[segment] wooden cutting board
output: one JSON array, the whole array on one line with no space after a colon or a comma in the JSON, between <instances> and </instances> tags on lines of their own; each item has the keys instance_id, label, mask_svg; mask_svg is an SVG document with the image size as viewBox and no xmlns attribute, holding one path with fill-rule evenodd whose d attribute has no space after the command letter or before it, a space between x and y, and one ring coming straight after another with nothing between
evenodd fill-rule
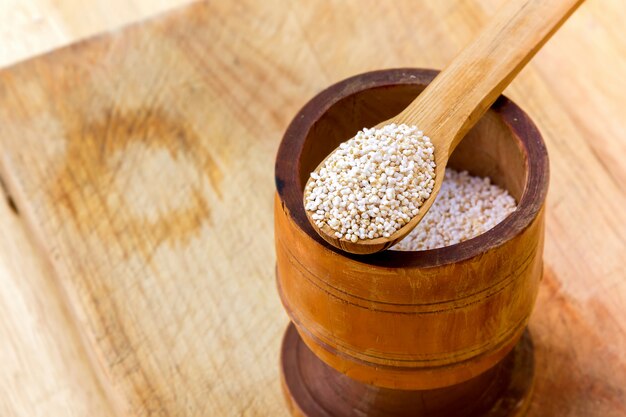
<instances>
[{"instance_id":1,"label":"wooden cutting board","mask_svg":"<svg viewBox=\"0 0 626 417\"><path fill-rule=\"evenodd\" d=\"M275 291L272 206L274 153L285 127L300 106L321 88L350 75L372 69L405 66L440 67L461 48L502 1L459 2L455 1L399 2L299 2L242 0L201 3L13 66L0 74L0 173L24 221L50 263L111 403L118 415L158 416L287 415L278 381L278 346L287 321ZM622 319L626 309L626 228L626 167L619 157L626 151L625 38L620 24L626 17L626 7L618 0L604 0L585 4L517 79L507 93L534 117L548 143L553 166L548 209L544 280L531 325L536 347L538 372L531 416L622 416L626 414L626 327ZM595 203L593 216L584 209L589 200Z\"/></svg>"}]
</instances>

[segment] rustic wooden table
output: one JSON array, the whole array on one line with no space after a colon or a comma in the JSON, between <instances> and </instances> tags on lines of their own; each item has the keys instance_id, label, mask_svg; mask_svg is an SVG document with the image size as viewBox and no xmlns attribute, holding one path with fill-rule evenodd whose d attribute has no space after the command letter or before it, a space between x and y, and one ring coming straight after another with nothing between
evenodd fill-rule
<instances>
[{"instance_id":1,"label":"rustic wooden table","mask_svg":"<svg viewBox=\"0 0 626 417\"><path fill-rule=\"evenodd\" d=\"M127 30L115 30L78 46L18 64L13 63L186 2L181 0L121 0L93 1L5 0L0 3L0 65L9 67L0 73L0 175L8 196L0 211L0 416L216 415L286 415L278 380L278 346L287 321L274 290L272 212L273 158L280 137L291 117L313 94L333 82L366 70L404 66L440 68L462 47L503 0L351 1L290 2L281 0L214 1L179 9ZM626 166L621 157L626 154L626 5L622 0L590 0L572 17L505 92L533 117L548 143L552 173L546 224L545 275L530 326L536 346L537 378L531 416L626 416ZM144 149L141 140L154 134L145 124L166 133L159 148ZM130 146L120 138L123 132L138 133ZM121 129L105 130L116 123Z\"/></svg>"}]
</instances>

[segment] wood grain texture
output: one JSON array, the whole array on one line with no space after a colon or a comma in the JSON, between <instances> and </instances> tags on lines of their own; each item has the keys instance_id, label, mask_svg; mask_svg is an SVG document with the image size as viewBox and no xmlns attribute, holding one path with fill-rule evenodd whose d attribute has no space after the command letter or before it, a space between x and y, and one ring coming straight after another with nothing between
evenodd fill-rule
<instances>
[{"instance_id":1,"label":"wood grain texture","mask_svg":"<svg viewBox=\"0 0 626 417\"><path fill-rule=\"evenodd\" d=\"M114 415L112 405L98 380L80 340L80 336L73 324L55 278L51 272L49 263L36 252L17 214L3 201L0 205L1 230L0 237L0 364L0 415L25 417L46 416L79 416L110 417Z\"/></svg>"},{"instance_id":2,"label":"wood grain texture","mask_svg":"<svg viewBox=\"0 0 626 417\"><path fill-rule=\"evenodd\" d=\"M98 366L85 350L75 323L68 310L66 300L50 267L49 260L39 252L25 231L20 216L11 208L12 202L5 198L4 188L0 194L0 285L0 360L3 365L0 369L0 416L78 416L111 417L116 415L116 406L107 392L108 382L101 383ZM150 0L116 0L81 2L70 0L5 0L0 2L0 67L100 31L111 29L122 24L182 3L176 0L157 2Z\"/></svg>"},{"instance_id":3,"label":"wood grain texture","mask_svg":"<svg viewBox=\"0 0 626 417\"><path fill-rule=\"evenodd\" d=\"M140 415L288 415L280 391L277 360L280 340L286 321L275 293L272 223L273 161L279 138L297 109L324 86L356 73L388 67L442 67L480 28L503 0L459 1L390 2L360 1L293 2L245 0L240 2L212 1L15 66L0 74L0 171L33 234L53 263L81 329L104 369L111 389L131 414ZM538 370L530 416L623 416L626 412L626 328L621 318L625 312L626 168L620 156L626 152L626 55L622 22L626 20L626 5L620 0L600 0L584 4L505 92L528 112L541 130L550 151L552 178L546 213L545 273L531 325ZM112 132L103 129L112 119L119 124ZM589 201L594 203L592 216L587 210Z\"/></svg>"},{"instance_id":4,"label":"wood grain texture","mask_svg":"<svg viewBox=\"0 0 626 417\"><path fill-rule=\"evenodd\" d=\"M0 49L0 66L4 66L50 50L77 40L103 31L114 30L121 25L191 2L191 0L93 0L89 1L71 0L1 0L0 5L0 38L2 42Z\"/></svg>"}]
</instances>

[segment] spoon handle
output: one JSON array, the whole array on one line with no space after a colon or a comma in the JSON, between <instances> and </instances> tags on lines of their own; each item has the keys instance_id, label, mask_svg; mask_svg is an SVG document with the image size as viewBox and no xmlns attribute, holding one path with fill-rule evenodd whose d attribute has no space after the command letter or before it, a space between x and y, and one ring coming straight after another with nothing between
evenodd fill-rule
<instances>
[{"instance_id":1,"label":"spoon handle","mask_svg":"<svg viewBox=\"0 0 626 417\"><path fill-rule=\"evenodd\" d=\"M415 124L437 142L447 141L448 155L452 152L460 140L487 110L516 75L541 47L580 4L584 0L508 0L479 34L436 78L401 114L396 117L396 121Z\"/></svg>"}]
</instances>

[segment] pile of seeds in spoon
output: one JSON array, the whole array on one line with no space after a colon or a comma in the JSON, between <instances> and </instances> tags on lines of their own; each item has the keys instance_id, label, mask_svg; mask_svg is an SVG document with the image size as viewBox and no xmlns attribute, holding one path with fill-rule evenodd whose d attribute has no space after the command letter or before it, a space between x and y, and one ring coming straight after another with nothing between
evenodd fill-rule
<instances>
[{"instance_id":1,"label":"pile of seeds in spoon","mask_svg":"<svg viewBox=\"0 0 626 417\"><path fill-rule=\"evenodd\" d=\"M440 190L432 206L418 224L406 237L391 248L392 250L415 251L439 248L462 242L484 233L497 225L516 209L515 199L504 189L492 183L489 178L483 178L469 175L467 171L458 172L448 167Z\"/></svg>"},{"instance_id":2,"label":"pile of seeds in spoon","mask_svg":"<svg viewBox=\"0 0 626 417\"><path fill-rule=\"evenodd\" d=\"M434 147L429 138L414 126L388 124L379 129L364 129L351 139L341 144L312 175L304 191L305 199L305 209L311 213L311 217L319 229L328 226L335 232L335 236L352 242L390 236L417 215L422 204L431 195L435 176Z\"/></svg>"}]
</instances>

